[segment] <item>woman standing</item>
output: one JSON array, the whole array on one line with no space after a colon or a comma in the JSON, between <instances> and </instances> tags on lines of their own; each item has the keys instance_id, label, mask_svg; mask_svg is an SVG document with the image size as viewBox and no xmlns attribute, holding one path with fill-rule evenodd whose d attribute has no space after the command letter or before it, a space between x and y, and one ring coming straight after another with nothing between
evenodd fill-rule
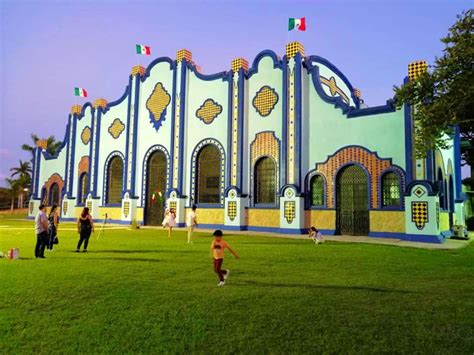
<instances>
[{"instance_id":1,"label":"woman standing","mask_svg":"<svg viewBox=\"0 0 474 355\"><path fill-rule=\"evenodd\" d=\"M78 243L76 252L79 252L82 244L84 241L84 247L83 252L87 252L87 248L91 232L94 232L94 226L92 217L89 213L89 208L85 207L82 212L80 217L79 217L77 222L78 232L80 234L80 238Z\"/></svg>"},{"instance_id":2,"label":"woman standing","mask_svg":"<svg viewBox=\"0 0 474 355\"><path fill-rule=\"evenodd\" d=\"M48 239L47 250L53 251L53 247L55 239L56 239L59 220L59 215L57 209L58 205L53 205L51 209L50 213L48 217Z\"/></svg>"}]
</instances>

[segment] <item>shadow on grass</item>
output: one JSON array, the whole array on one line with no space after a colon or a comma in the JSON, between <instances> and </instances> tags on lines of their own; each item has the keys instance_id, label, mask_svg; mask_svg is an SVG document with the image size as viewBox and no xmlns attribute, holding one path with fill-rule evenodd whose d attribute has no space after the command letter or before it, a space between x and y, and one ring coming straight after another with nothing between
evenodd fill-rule
<instances>
[{"instance_id":1,"label":"shadow on grass","mask_svg":"<svg viewBox=\"0 0 474 355\"><path fill-rule=\"evenodd\" d=\"M105 253L128 254L137 254L158 253L191 253L202 253L202 251L196 250L175 250L161 249L157 249L155 250L88 250L88 254L92 253L97 254ZM74 253L76 252L74 251L69 251Z\"/></svg>"},{"instance_id":2,"label":"shadow on grass","mask_svg":"<svg viewBox=\"0 0 474 355\"><path fill-rule=\"evenodd\" d=\"M135 258L115 257L94 257L84 256L84 260L91 260L112 261L117 261L138 262L161 262L161 261L157 259L147 258ZM79 259L79 257L77 258L67 257L63 257L61 258L68 259Z\"/></svg>"},{"instance_id":3,"label":"shadow on grass","mask_svg":"<svg viewBox=\"0 0 474 355\"><path fill-rule=\"evenodd\" d=\"M347 290L354 291L352 290L365 291L379 292L388 293L397 293L406 294L415 293L412 291L383 288L364 286L354 286L332 285L325 285L303 284L279 283L269 283L257 281L242 281L231 284L232 286L255 287L266 287L289 288L321 289L336 290Z\"/></svg>"}]
</instances>

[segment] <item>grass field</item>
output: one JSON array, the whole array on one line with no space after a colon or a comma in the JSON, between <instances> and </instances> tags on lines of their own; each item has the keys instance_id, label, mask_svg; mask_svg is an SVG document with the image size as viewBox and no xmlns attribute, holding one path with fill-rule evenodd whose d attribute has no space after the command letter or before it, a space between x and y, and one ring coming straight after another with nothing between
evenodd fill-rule
<instances>
[{"instance_id":1,"label":"grass field","mask_svg":"<svg viewBox=\"0 0 474 355\"><path fill-rule=\"evenodd\" d=\"M31 221L14 221L9 215L0 217L0 251L15 246L20 248L21 260L0 260L0 353L100 352L183 353L382 353L473 354L474 347L474 245L458 250L427 250L378 245L329 242L317 247L308 241L265 237L227 235L225 238L242 257L236 261L229 253L223 265L232 271L225 286L219 289L209 256L210 236L198 233L193 245L186 245L184 232L176 232L170 241L163 230L107 230L102 238L91 237L88 253L73 253L78 239L73 224L63 223L59 235L60 243L56 251L45 254L47 259L34 259L35 238Z\"/></svg>"}]
</instances>

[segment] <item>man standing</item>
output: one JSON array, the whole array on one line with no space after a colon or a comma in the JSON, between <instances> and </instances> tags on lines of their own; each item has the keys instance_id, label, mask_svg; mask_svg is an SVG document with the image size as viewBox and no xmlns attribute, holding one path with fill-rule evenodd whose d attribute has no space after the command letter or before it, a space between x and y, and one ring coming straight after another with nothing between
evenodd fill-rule
<instances>
[{"instance_id":1,"label":"man standing","mask_svg":"<svg viewBox=\"0 0 474 355\"><path fill-rule=\"evenodd\" d=\"M193 230L195 226L197 227L196 208L197 208L195 204L194 206L193 204L191 212L188 212L188 213L186 221L188 229L188 244L192 243L192 238Z\"/></svg>"},{"instance_id":2,"label":"man standing","mask_svg":"<svg viewBox=\"0 0 474 355\"><path fill-rule=\"evenodd\" d=\"M48 242L48 221L46 213L46 207L43 203L39 207L39 211L35 219L35 230L37 237L37 241L35 249L35 258L44 258L44 251L46 246Z\"/></svg>"}]
</instances>

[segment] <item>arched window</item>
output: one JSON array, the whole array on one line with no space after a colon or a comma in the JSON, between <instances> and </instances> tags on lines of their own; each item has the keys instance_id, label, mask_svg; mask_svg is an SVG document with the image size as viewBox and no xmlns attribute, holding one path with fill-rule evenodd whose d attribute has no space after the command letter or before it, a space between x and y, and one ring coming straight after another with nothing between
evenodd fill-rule
<instances>
[{"instance_id":1,"label":"arched window","mask_svg":"<svg viewBox=\"0 0 474 355\"><path fill-rule=\"evenodd\" d=\"M59 187L57 183L53 183L50 188L49 199L49 205L59 205L60 196L59 195Z\"/></svg>"},{"instance_id":2,"label":"arched window","mask_svg":"<svg viewBox=\"0 0 474 355\"><path fill-rule=\"evenodd\" d=\"M393 172L389 172L384 174L382 178L382 207L390 207L399 206L401 201L400 180L399 175Z\"/></svg>"},{"instance_id":3,"label":"arched window","mask_svg":"<svg viewBox=\"0 0 474 355\"><path fill-rule=\"evenodd\" d=\"M88 175L87 173L83 173L82 175L81 173L79 180L78 199L78 203L83 204L85 203L87 197L88 181Z\"/></svg>"},{"instance_id":4,"label":"arched window","mask_svg":"<svg viewBox=\"0 0 474 355\"><path fill-rule=\"evenodd\" d=\"M220 203L221 172L221 155L218 149L215 145L209 144L202 148L197 157L197 173L195 199L197 203Z\"/></svg>"},{"instance_id":5,"label":"arched window","mask_svg":"<svg viewBox=\"0 0 474 355\"><path fill-rule=\"evenodd\" d=\"M311 206L316 206L320 207L325 205L324 182L324 178L320 175L316 175L311 178L310 186Z\"/></svg>"},{"instance_id":6,"label":"arched window","mask_svg":"<svg viewBox=\"0 0 474 355\"><path fill-rule=\"evenodd\" d=\"M269 157L263 157L257 161L255 165L254 176L254 200L255 204L275 204L276 200L276 165L274 161Z\"/></svg>"},{"instance_id":7,"label":"arched window","mask_svg":"<svg viewBox=\"0 0 474 355\"><path fill-rule=\"evenodd\" d=\"M123 163L121 157L115 156L117 157L113 157L109 164L108 171L108 180L107 191L106 195L108 204L116 204L121 203L122 194L123 186Z\"/></svg>"}]
</instances>

